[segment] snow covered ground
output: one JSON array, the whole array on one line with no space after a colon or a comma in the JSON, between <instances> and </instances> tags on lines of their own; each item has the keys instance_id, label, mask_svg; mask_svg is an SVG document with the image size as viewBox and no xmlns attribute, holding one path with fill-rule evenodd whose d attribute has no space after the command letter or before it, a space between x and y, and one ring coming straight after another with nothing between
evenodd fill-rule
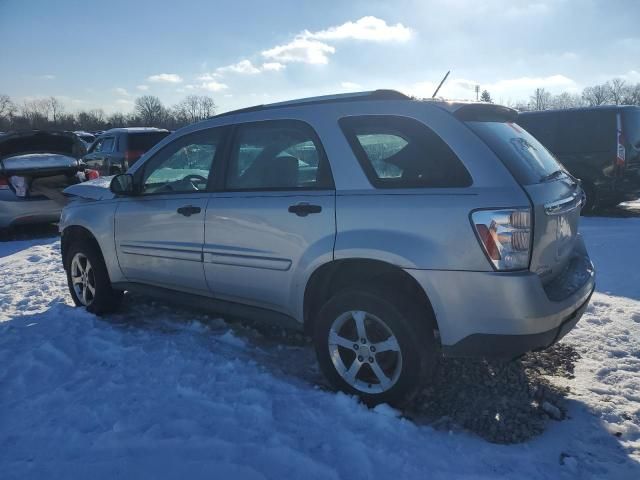
<instances>
[{"instance_id":1,"label":"snow covered ground","mask_svg":"<svg viewBox=\"0 0 640 480\"><path fill-rule=\"evenodd\" d=\"M238 479L291 478L321 479L412 478L593 478L640 479L640 218L583 218L582 229L598 272L598 289L584 318L565 340L580 352L574 379L552 379L571 388L568 420L550 423L543 435L519 445L494 445L470 433L442 431L414 424L387 407L369 410L352 398L316 387L313 381L317 376L309 347L267 338L250 329L232 325L195 313L128 298L123 313L103 320L71 306L59 257L59 240L48 238L0 243L0 478L233 478Z\"/></svg>"}]
</instances>

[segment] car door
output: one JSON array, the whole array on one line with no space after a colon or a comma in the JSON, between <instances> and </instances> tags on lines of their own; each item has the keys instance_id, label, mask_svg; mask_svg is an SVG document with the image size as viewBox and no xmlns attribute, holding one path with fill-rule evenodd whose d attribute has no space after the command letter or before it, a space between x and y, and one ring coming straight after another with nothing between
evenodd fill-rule
<instances>
[{"instance_id":1,"label":"car door","mask_svg":"<svg viewBox=\"0 0 640 480\"><path fill-rule=\"evenodd\" d=\"M89 154L85 156L85 162L90 168L99 170L102 175L108 175L107 160L113 149L115 141L115 137L111 136L107 136L98 140Z\"/></svg>"},{"instance_id":2,"label":"car door","mask_svg":"<svg viewBox=\"0 0 640 480\"><path fill-rule=\"evenodd\" d=\"M315 260L332 258L335 235L335 193L329 165L319 140L312 128L307 124L299 121L275 120L240 125L236 127L227 157L223 190L212 194L205 220L204 266L207 282L214 296L222 300L233 301L278 311L294 316L295 305L294 292L301 278Z\"/></svg>"},{"instance_id":3,"label":"car door","mask_svg":"<svg viewBox=\"0 0 640 480\"><path fill-rule=\"evenodd\" d=\"M129 281L148 284L202 294L208 294L202 263L202 250L204 238L204 220L209 194L209 186L215 175L217 157L224 138L224 131L220 129L207 129L182 136L168 144L147 161L135 175L135 181L140 191L138 195L121 199L116 211L115 236L118 260L124 274Z\"/></svg>"}]
</instances>

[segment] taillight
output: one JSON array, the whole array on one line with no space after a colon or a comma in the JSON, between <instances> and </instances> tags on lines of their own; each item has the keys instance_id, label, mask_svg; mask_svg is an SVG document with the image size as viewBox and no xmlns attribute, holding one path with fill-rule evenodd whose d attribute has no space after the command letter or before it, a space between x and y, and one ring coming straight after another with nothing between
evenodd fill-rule
<instances>
[{"instance_id":1,"label":"taillight","mask_svg":"<svg viewBox=\"0 0 640 480\"><path fill-rule=\"evenodd\" d=\"M125 153L125 160L129 165L133 163L137 160L143 155L144 151L136 150L127 150Z\"/></svg>"},{"instance_id":2,"label":"taillight","mask_svg":"<svg viewBox=\"0 0 640 480\"><path fill-rule=\"evenodd\" d=\"M10 188L8 179L6 177L0 176L0 190L7 190Z\"/></svg>"},{"instance_id":3,"label":"taillight","mask_svg":"<svg viewBox=\"0 0 640 480\"><path fill-rule=\"evenodd\" d=\"M525 269L529 266L531 240L532 236L531 213L529 209L502 209L498 210L479 210L472 213L472 222L479 241L487 256L496 270L504 271Z\"/></svg>"},{"instance_id":4,"label":"taillight","mask_svg":"<svg viewBox=\"0 0 640 480\"><path fill-rule=\"evenodd\" d=\"M620 167L624 167L626 158L625 140L623 134L619 131L617 135L617 147L616 166Z\"/></svg>"}]
</instances>

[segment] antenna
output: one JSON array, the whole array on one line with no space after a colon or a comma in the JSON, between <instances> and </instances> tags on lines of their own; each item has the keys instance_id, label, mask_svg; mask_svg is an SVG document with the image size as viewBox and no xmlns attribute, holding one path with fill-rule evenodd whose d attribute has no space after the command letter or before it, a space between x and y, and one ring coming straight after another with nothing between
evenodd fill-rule
<instances>
[{"instance_id":1,"label":"antenna","mask_svg":"<svg viewBox=\"0 0 640 480\"><path fill-rule=\"evenodd\" d=\"M433 100L436 96L441 87L448 77L450 73L450 71L447 71L447 72L434 92L432 96L432 98Z\"/></svg>"}]
</instances>

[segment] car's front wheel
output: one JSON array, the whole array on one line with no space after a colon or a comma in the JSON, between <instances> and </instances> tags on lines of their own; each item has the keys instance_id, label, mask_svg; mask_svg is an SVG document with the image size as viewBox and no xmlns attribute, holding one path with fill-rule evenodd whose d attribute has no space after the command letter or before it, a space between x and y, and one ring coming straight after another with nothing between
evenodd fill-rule
<instances>
[{"instance_id":1,"label":"car's front wheel","mask_svg":"<svg viewBox=\"0 0 640 480\"><path fill-rule=\"evenodd\" d=\"M123 292L116 290L112 288L104 260L99 250L91 241L78 241L71 245L67 254L66 266L68 286L73 300L77 307L85 307L88 311L99 315L115 311L121 303Z\"/></svg>"},{"instance_id":2,"label":"car's front wheel","mask_svg":"<svg viewBox=\"0 0 640 480\"><path fill-rule=\"evenodd\" d=\"M314 343L320 368L333 386L338 389L359 396L368 404L388 403L398 406L406 405L432 376L436 365L436 344L425 317L411 300L370 289L354 289L337 294L329 299L320 311L315 324Z\"/></svg>"}]
</instances>

